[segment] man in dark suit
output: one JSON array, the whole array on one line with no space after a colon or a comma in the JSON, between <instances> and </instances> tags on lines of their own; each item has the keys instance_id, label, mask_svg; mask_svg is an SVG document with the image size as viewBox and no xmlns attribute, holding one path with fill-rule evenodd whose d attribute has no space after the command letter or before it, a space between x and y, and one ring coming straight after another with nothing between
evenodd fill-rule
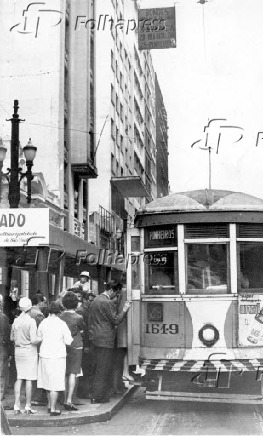
<instances>
[{"instance_id":1,"label":"man in dark suit","mask_svg":"<svg viewBox=\"0 0 263 436\"><path fill-rule=\"evenodd\" d=\"M109 402L109 391L111 383L109 381L113 351L115 346L116 326L120 324L130 308L130 302L126 301L121 312L118 315L116 305L112 302L111 298L114 293L114 287L115 283L111 281L107 284L105 292L96 297L90 306L89 315L89 337L94 347L96 366L93 387L93 397L91 400L91 404Z\"/></svg>"}]
</instances>

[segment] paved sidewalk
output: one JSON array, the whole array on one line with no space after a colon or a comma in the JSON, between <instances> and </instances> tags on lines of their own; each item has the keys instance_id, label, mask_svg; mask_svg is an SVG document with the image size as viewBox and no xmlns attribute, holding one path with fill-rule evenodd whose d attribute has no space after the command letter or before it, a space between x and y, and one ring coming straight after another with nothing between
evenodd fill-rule
<instances>
[{"instance_id":1,"label":"paved sidewalk","mask_svg":"<svg viewBox=\"0 0 263 436\"><path fill-rule=\"evenodd\" d=\"M51 417L46 407L34 406L34 409L38 410L38 413L33 415L27 415L23 410L25 406L24 401L21 402L22 412L20 415L14 415L14 410L5 410L5 412L11 427L19 426L24 427L52 427L56 426L63 427L98 422L102 422L110 420L113 415L117 413L117 412L136 390L138 386L133 386L129 385L124 393L112 397L108 403L92 405L89 399L77 399L75 402L79 410L74 412L71 412L64 410L63 406L60 406L62 412L60 416L55 417ZM13 395L8 394L3 402L4 407L8 406L13 409Z\"/></svg>"}]
</instances>

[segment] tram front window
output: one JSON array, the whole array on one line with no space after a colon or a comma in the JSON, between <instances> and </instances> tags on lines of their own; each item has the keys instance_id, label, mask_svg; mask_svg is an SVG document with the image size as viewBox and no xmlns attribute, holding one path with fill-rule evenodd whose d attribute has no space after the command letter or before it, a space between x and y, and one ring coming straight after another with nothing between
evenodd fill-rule
<instances>
[{"instance_id":1,"label":"tram front window","mask_svg":"<svg viewBox=\"0 0 263 436\"><path fill-rule=\"evenodd\" d=\"M227 254L227 244L187 244L187 292L190 294L215 294L222 293L224 294L230 291L229 287L227 285L228 281Z\"/></svg>"},{"instance_id":2,"label":"tram front window","mask_svg":"<svg viewBox=\"0 0 263 436\"><path fill-rule=\"evenodd\" d=\"M145 259L144 257L145 267L145 278L146 282L145 293L151 295L169 295L179 293L178 280L178 266L177 251L175 252L157 252L145 253Z\"/></svg>"},{"instance_id":3,"label":"tram front window","mask_svg":"<svg viewBox=\"0 0 263 436\"><path fill-rule=\"evenodd\" d=\"M242 292L252 292L254 293L259 292L263 292L263 243L239 243L239 251L240 267L238 279L238 290Z\"/></svg>"}]
</instances>

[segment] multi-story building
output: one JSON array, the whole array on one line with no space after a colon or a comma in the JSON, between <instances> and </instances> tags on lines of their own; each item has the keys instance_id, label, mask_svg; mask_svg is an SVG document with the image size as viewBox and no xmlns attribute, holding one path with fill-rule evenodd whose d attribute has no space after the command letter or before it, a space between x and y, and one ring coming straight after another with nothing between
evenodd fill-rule
<instances>
[{"instance_id":1,"label":"multi-story building","mask_svg":"<svg viewBox=\"0 0 263 436\"><path fill-rule=\"evenodd\" d=\"M155 102L155 76L150 51L138 51L138 7L136 1L113 0L108 2L97 0L96 23L105 23L97 29L96 46L96 114L97 118L96 155L96 160L98 168L98 178L91 181L90 210L95 211L100 210L101 217L107 225L102 236L103 244L112 249L116 248L116 236L119 231L125 231L126 222L132 226L135 211L145 203L157 197L156 162L156 125ZM128 22L136 23L136 27L132 24L128 30Z\"/></svg>"},{"instance_id":2,"label":"multi-story building","mask_svg":"<svg viewBox=\"0 0 263 436\"><path fill-rule=\"evenodd\" d=\"M157 75L155 75L155 85L156 107L156 142L157 156L156 160L157 164L156 166L157 178L157 197L161 197L165 196L169 194L168 157L168 130L167 115L164 103L162 94L158 80Z\"/></svg>"},{"instance_id":3,"label":"multi-story building","mask_svg":"<svg viewBox=\"0 0 263 436\"><path fill-rule=\"evenodd\" d=\"M12 276L20 283L22 295L40 288L47 294L57 294L62 288L71 286L80 270L88 269L93 279L93 289L97 290L99 283L106 280L107 269L93 261L93 267L83 261L77 266L75 259L78 249L98 257L100 220L96 214L89 219L89 179L98 177L95 158L96 127L95 110L95 70L96 32L80 24L79 17L86 20L95 18L95 0L71 2L67 0L48 0L40 7L38 3L11 0L2 4L1 25L2 45L1 68L1 129L0 134L8 151L4 166L4 170L9 166L10 150L10 123L4 121L12 116L14 99L19 99L19 115L26 120L20 124L20 137L21 147L27 144L29 136L38 150L33 169L36 176L32 184L32 207L50 207L50 244L66 251L57 268L50 266L43 281L43 273L38 273L39 267L19 269L13 267ZM7 195L8 185L3 182L4 189L0 204L1 208L9 207ZM24 192L25 184L21 183L21 207L26 207ZM45 257L46 248L41 247L38 258ZM15 248L14 255L18 255L19 249ZM20 158L20 164L25 164Z\"/></svg>"}]
</instances>

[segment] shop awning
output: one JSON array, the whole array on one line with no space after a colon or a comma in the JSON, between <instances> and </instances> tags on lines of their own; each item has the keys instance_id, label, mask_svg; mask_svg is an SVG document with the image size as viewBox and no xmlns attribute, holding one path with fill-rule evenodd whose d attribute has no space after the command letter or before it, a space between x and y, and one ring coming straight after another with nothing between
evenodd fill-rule
<instances>
[{"instance_id":1,"label":"shop awning","mask_svg":"<svg viewBox=\"0 0 263 436\"><path fill-rule=\"evenodd\" d=\"M111 184L122 194L124 198L135 197L150 197L150 193L147 190L140 176L126 176L124 177L115 177L111 178Z\"/></svg>"}]
</instances>

